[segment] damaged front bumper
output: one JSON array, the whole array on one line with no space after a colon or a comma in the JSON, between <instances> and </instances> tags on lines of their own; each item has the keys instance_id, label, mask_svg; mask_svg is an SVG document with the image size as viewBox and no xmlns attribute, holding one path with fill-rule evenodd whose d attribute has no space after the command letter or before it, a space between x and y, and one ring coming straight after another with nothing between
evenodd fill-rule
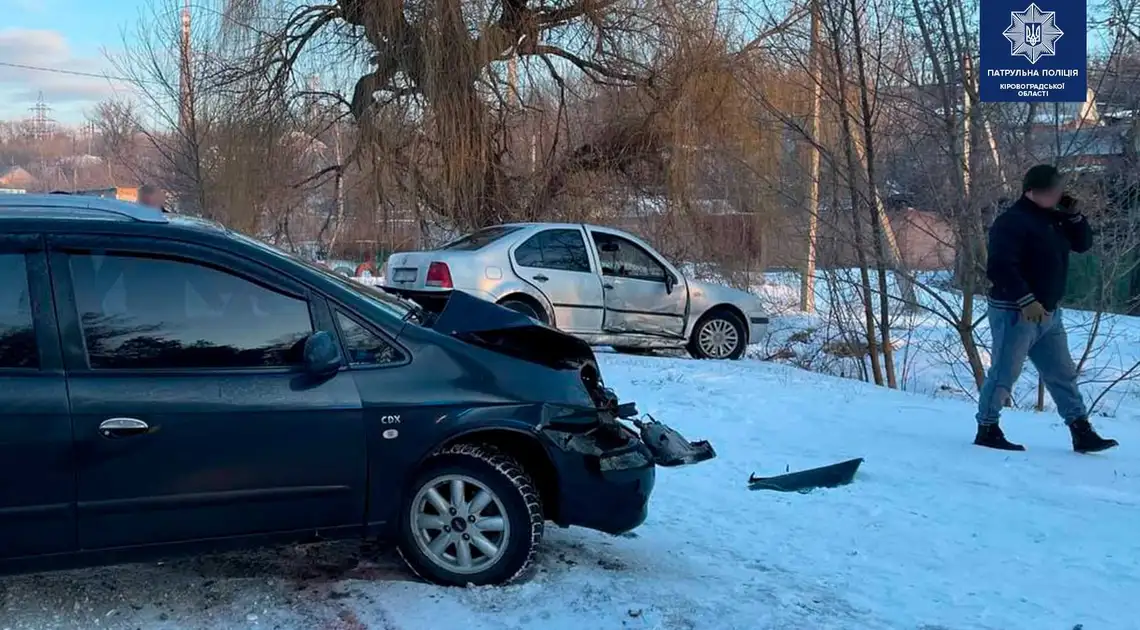
<instances>
[{"instance_id":1,"label":"damaged front bumper","mask_svg":"<svg viewBox=\"0 0 1140 630\"><path fill-rule=\"evenodd\" d=\"M583 427L582 418L587 414L571 414L565 418L551 417L543 425L544 430L564 447L597 457L599 471L619 470L650 464L665 467L677 467L695 464L715 458L715 450L707 440L688 441L677 431L646 414L640 418L635 403L620 403L612 391L606 388L600 402L593 422Z\"/></svg>"},{"instance_id":2,"label":"damaged front bumper","mask_svg":"<svg viewBox=\"0 0 1140 630\"><path fill-rule=\"evenodd\" d=\"M541 431L555 446L560 460L555 467L560 471L558 508L551 520L562 526L576 525L614 534L626 532L640 526L647 514L649 497L655 482L656 466L675 467L694 464L714 458L717 454L707 441L689 442L673 429L647 416L640 419L635 405L631 403L619 404L612 391L605 389L606 396L597 409L588 413L553 410L542 426Z\"/></svg>"},{"instance_id":3,"label":"damaged front bumper","mask_svg":"<svg viewBox=\"0 0 1140 630\"><path fill-rule=\"evenodd\" d=\"M620 403L612 391L606 387L603 392L602 412L611 415L616 423L619 419L629 422L637 429L640 440L650 452L655 464L664 467L675 467L695 464L715 458L716 454L711 444L706 440L693 442L685 439L680 433L668 426L659 422L647 414L639 419L635 403Z\"/></svg>"}]
</instances>

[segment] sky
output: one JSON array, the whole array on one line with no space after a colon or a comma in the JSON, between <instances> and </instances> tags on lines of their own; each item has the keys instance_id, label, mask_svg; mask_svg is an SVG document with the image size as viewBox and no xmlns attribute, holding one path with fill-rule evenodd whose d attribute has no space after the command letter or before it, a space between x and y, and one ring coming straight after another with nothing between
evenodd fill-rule
<instances>
[{"instance_id":1,"label":"sky","mask_svg":"<svg viewBox=\"0 0 1140 630\"><path fill-rule=\"evenodd\" d=\"M62 70L99 75L118 75L111 58L122 54L126 43L157 13L176 19L177 9L183 0L0 0L0 120L21 120L29 117L40 92L51 109L50 117L58 123L71 126L83 123L86 115L99 101L117 96L130 97L133 90L129 83L102 78L54 72L49 70ZM192 0L191 5L200 11L205 0ZM1090 48L1096 50L1096 37L1091 37ZM26 66L48 69L35 70Z\"/></svg>"},{"instance_id":2,"label":"sky","mask_svg":"<svg viewBox=\"0 0 1140 630\"><path fill-rule=\"evenodd\" d=\"M135 34L141 17L150 14L151 0L0 0L0 63L100 74L116 74L110 58L124 49L124 35ZM0 65L0 120L16 120L28 118L41 90L45 101L52 109L50 117L61 124L74 125L84 122L84 113L101 100L112 97L127 88L122 84L99 78L78 76Z\"/></svg>"}]
</instances>

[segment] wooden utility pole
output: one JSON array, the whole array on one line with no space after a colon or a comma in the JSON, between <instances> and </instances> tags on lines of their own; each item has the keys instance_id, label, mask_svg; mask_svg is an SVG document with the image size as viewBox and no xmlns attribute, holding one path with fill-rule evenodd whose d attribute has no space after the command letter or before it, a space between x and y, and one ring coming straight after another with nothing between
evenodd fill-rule
<instances>
[{"instance_id":1,"label":"wooden utility pole","mask_svg":"<svg viewBox=\"0 0 1140 630\"><path fill-rule=\"evenodd\" d=\"M809 53L809 73L812 84L812 95L808 119L809 150L808 215L806 258L801 280L801 290L800 309L805 312L815 312L814 278L816 271L819 211L820 166L821 158L818 145L820 111L822 95L821 58L819 49L820 43L820 18L817 1L812 0L811 5L811 37Z\"/></svg>"},{"instance_id":2,"label":"wooden utility pole","mask_svg":"<svg viewBox=\"0 0 1140 630\"><path fill-rule=\"evenodd\" d=\"M186 137L190 137L190 131L194 116L193 105L192 62L191 15L190 0L185 0L181 15L181 26L179 44L179 131Z\"/></svg>"}]
</instances>

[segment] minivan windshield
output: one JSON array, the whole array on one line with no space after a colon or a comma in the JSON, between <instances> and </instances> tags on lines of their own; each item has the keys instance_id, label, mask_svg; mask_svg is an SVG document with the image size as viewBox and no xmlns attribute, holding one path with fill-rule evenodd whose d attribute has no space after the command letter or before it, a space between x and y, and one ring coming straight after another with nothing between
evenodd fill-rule
<instances>
[{"instance_id":1,"label":"minivan windshield","mask_svg":"<svg viewBox=\"0 0 1140 630\"><path fill-rule=\"evenodd\" d=\"M464 251L472 251L477 250L519 229L517 226L494 226L479 230L443 245L440 250Z\"/></svg>"},{"instance_id":2,"label":"minivan windshield","mask_svg":"<svg viewBox=\"0 0 1140 630\"><path fill-rule=\"evenodd\" d=\"M399 319L408 319L409 314L420 308L415 304L381 290L344 277L279 248L236 231L228 230L234 237L271 255L298 263L366 299L371 303L391 315Z\"/></svg>"}]
</instances>

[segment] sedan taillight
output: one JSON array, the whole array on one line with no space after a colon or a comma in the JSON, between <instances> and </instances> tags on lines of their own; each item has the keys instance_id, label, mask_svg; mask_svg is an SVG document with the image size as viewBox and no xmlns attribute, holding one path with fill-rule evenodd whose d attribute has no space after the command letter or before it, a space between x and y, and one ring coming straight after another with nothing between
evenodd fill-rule
<instances>
[{"instance_id":1,"label":"sedan taillight","mask_svg":"<svg viewBox=\"0 0 1140 630\"><path fill-rule=\"evenodd\" d=\"M425 282L426 286L442 288L453 288L453 283L448 264L439 261L430 263Z\"/></svg>"}]
</instances>

